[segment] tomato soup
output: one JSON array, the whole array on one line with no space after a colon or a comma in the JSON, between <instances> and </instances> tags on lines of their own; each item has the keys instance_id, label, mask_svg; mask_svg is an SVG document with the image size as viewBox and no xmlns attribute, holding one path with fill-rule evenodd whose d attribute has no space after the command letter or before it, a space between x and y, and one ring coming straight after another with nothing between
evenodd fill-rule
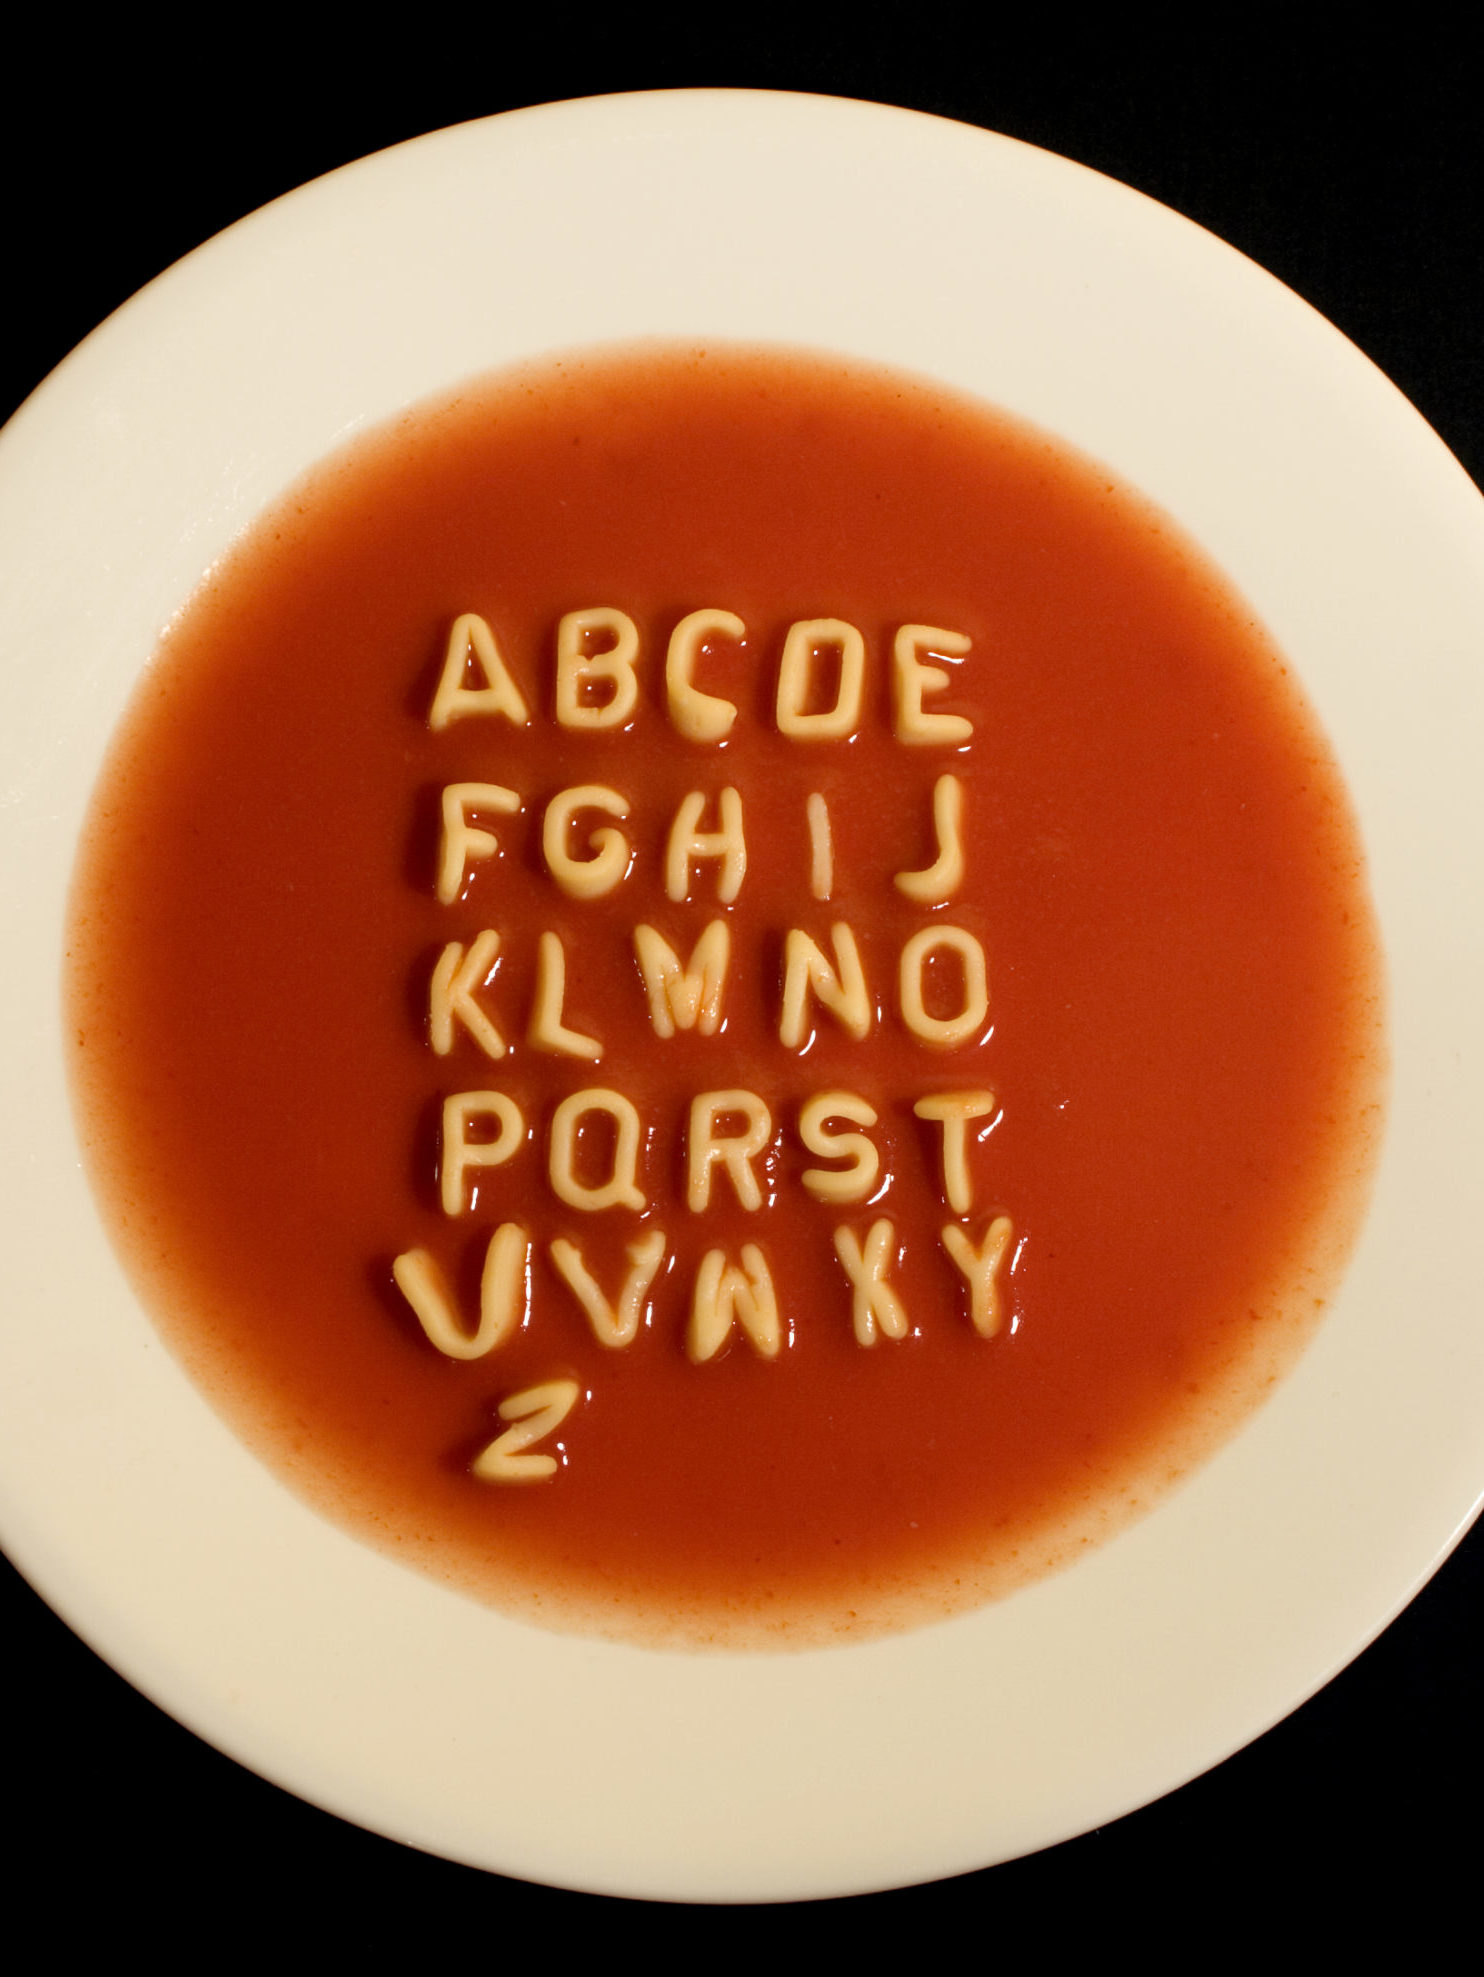
<instances>
[{"instance_id":1,"label":"tomato soup","mask_svg":"<svg viewBox=\"0 0 1484 1977\"><path fill-rule=\"evenodd\" d=\"M103 1214L164 1336L233 1427L313 1505L408 1564L525 1616L652 1641L800 1644L918 1622L1009 1591L1117 1528L1234 1428L1305 1341L1342 1267L1376 1146L1381 1059L1378 956L1355 827L1333 760L1284 664L1239 598L1164 516L1048 436L920 382L800 354L659 347L535 366L410 413L326 463L254 528L191 600L146 674L104 774L79 855L66 982L79 1117Z\"/></svg>"}]
</instances>

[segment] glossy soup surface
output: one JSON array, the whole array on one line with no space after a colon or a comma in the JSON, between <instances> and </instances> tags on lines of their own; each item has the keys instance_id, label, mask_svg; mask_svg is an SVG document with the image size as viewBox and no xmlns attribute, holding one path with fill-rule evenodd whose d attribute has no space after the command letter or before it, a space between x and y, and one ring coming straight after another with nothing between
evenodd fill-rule
<instances>
[{"instance_id":1,"label":"glossy soup surface","mask_svg":"<svg viewBox=\"0 0 1484 1977\"><path fill-rule=\"evenodd\" d=\"M797 356L654 350L538 368L414 413L324 466L254 529L190 603L148 672L108 765L81 852L67 976L80 1114L100 1200L127 1262L172 1345L238 1431L326 1514L479 1597L554 1621L657 1638L792 1641L920 1619L1006 1590L1116 1526L1231 1428L1303 1342L1344 1258L1375 1140L1379 1056L1376 948L1354 827L1333 762L1283 664L1241 603L1160 514L1045 436L913 382ZM530 1246L519 1326L494 1352L458 1361L435 1349L391 1276L396 1256L427 1250L472 1327L489 1236L509 1222ZM547 1135L561 1099L596 1086L627 1097L642 1122L638 1207L574 1208L552 1192ZM638 708L618 729L572 730L554 718L554 653L562 615L598 605L626 613L640 635ZM822 618L858 627L867 651L863 710L848 739L781 735L773 703L788 626ZM987 961L988 1019L950 1048L925 1042L903 1022L897 976L903 943L937 922L971 935ZM542 813L558 790L592 783L627 799L628 875L603 897L569 897L542 860ZM702 1364L685 1351L693 1283L706 1251L759 1249L776 1293L784 1345L766 1359L741 1327ZM684 957L718 917L732 950L719 1030L655 1036L632 933L648 922ZM827 954L836 924L850 928L871 994L870 1034L855 1038L815 999L802 1048L779 1041L784 938L799 928ZM687 1205L687 1119L698 1092L754 1093L772 1122L751 1210L719 1171L704 1211ZM800 1105L831 1089L870 1105L881 1173L867 1200L837 1206L806 1188ZM505 1398L557 1377L578 1383L547 1480L491 1485L470 1475ZM439 1204L441 1103L449 1093L489 1089L516 1102L525 1138L505 1164L473 1175L458 1215ZM427 721L455 619L485 618L532 715ZM719 862L697 860L681 902L663 891L666 836L686 795L740 793L748 866L734 902L718 900ZM969 639L924 707L970 721L968 740L905 743L893 733L892 637L912 623ZM666 711L665 646L678 621L704 606L736 613L746 636L706 644L695 681L739 710L723 741L685 740ZM509 1048L494 1062L462 1026L446 1056L429 1043L429 981L442 951L496 931L499 959L481 997ZM657 1229L666 1251L633 1344L600 1345L548 1247L565 1238L615 1299L635 1241ZM435 896L442 789L464 781L509 787L522 799L448 905ZM884 1221L906 1336L859 1344L834 1232ZM893 878L934 863L933 790L945 773L961 782L966 876L946 902L918 903ZM994 1335L981 1336L941 1230L956 1223L977 1243L999 1216L1010 1220ZM565 1027L602 1045L597 1063L527 1043L541 933L562 941ZM995 1099L967 1128L968 1212L945 1200L942 1126L913 1112L921 1098L970 1089ZM834 884L817 899L806 804L820 794L830 817ZM578 1142L577 1170L596 1186L617 1152L595 1113ZM930 1011L963 1001L963 970L941 952L926 976ZM821 650L818 706L836 684Z\"/></svg>"}]
</instances>

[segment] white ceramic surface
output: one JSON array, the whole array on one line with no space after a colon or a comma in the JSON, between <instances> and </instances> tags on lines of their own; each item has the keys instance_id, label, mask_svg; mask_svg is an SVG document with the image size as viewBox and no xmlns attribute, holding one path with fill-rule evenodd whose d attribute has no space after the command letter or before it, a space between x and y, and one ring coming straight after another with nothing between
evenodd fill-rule
<instances>
[{"instance_id":1,"label":"white ceramic surface","mask_svg":"<svg viewBox=\"0 0 1484 1977\"><path fill-rule=\"evenodd\" d=\"M679 94L554 106L444 132L337 173L240 224L162 278L88 341L28 404L0 441L0 786L8 965L0 1000L8 1126L0 1145L9 1288L0 1352L0 1536L46 1597L120 1669L211 1741L321 1805L450 1857L573 1887L694 1899L775 1899L902 1884L982 1865L1086 1829L1191 1777L1292 1707L1375 1633L1457 1535L1484 1485L1484 1352L1468 1217L1478 1194L1484 953L1477 770L1484 626L1484 508L1476 491L1404 401L1338 334L1252 265L1160 207L1042 151L900 111L805 97ZM1390 963L1394 1064L1393 1112L1373 1209L1342 1297L1297 1371L1239 1438L1153 1516L1077 1568L983 1613L892 1641L792 1658L661 1655L530 1632L400 1571L298 1506L219 1426L157 1342L98 1231L67 1115L56 999L64 894L83 809L109 731L160 630L219 551L290 479L347 435L464 376L550 349L661 333L803 344L918 370L1008 407L1097 456L1175 515L1242 589L1294 662L1334 742L1361 813Z\"/></svg>"}]
</instances>

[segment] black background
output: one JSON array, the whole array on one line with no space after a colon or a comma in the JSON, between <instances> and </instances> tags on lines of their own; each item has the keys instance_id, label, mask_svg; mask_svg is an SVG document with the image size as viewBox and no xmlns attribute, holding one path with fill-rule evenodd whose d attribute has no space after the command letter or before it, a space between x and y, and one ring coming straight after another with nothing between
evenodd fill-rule
<instances>
[{"instance_id":1,"label":"black background","mask_svg":"<svg viewBox=\"0 0 1484 1977\"><path fill-rule=\"evenodd\" d=\"M1332 319L1408 394L1478 480L1484 473L1480 328L1484 143L1465 63L1427 9L1326 45L1292 40L1287 16L1205 10L1200 27L1087 26L1051 10L1037 30L991 8L951 31L934 9L863 8L829 18L806 10L661 30L642 17L516 33L506 15L472 28L402 22L393 37L317 54L313 17L251 17L236 37L155 39L132 24L85 37L61 27L10 70L3 126L7 295L0 324L0 416L127 295L200 241L271 198L350 159L443 125L532 102L643 87L718 85L805 89L893 102L1010 132L1123 179L1200 221L1271 270ZM1321 1695L1255 1745L1159 1804L1044 1854L944 1884L827 1904L732 1913L619 1902L525 1886L419 1855L300 1804L195 1741L98 1663L0 1561L6 1798L20 1821L5 1849L11 1913L42 1912L65 1935L206 1948L179 1897L209 1910L212 1941L394 1953L431 1929L433 1946L475 1942L492 1959L549 1927L551 1956L584 1924L649 1955L729 1943L753 1951L903 1945L940 1960L946 1922L969 1926L973 1954L997 1957L1026 1929L1044 1954L1091 1940L1204 1958L1213 1940L1335 1938L1383 1917L1436 1922L1466 1897L1481 1829L1475 1804L1484 1749L1478 1683L1484 1533L1476 1533L1387 1634Z\"/></svg>"}]
</instances>

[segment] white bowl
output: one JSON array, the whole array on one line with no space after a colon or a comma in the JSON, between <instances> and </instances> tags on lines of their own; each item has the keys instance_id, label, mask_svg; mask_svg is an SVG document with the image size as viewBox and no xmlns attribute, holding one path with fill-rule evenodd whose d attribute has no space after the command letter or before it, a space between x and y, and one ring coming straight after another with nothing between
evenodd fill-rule
<instances>
[{"instance_id":1,"label":"white bowl","mask_svg":"<svg viewBox=\"0 0 1484 1977\"><path fill-rule=\"evenodd\" d=\"M696 1900L777 1900L901 1885L986 1865L1086 1830L1189 1779L1289 1711L1370 1639L1459 1535L1484 1485L1484 1360L1468 1209L1479 1197L1481 970L1478 644L1484 631L1484 512L1477 492L1413 411L1342 337L1250 263L1168 211L1061 159L969 128L841 100L680 92L561 105L449 130L331 175L214 239L109 321L22 410L0 445L6 917L4 1192L12 1315L0 1346L0 1518L7 1550L61 1614L137 1685L214 1744L317 1804L434 1853L570 1888ZM1375 1202L1343 1292L1304 1361L1247 1429L1151 1517L1075 1568L983 1612L900 1638L794 1657L675 1656L532 1632L393 1567L293 1501L223 1429L162 1349L103 1239L81 1172L64 1090L57 990L63 898L83 809L111 727L161 628L214 557L298 473L351 433L465 376L549 349L661 333L803 344L930 374L1057 432L1164 506L1228 573L1291 657L1331 737L1359 808L1390 963L1395 1093Z\"/></svg>"}]
</instances>

